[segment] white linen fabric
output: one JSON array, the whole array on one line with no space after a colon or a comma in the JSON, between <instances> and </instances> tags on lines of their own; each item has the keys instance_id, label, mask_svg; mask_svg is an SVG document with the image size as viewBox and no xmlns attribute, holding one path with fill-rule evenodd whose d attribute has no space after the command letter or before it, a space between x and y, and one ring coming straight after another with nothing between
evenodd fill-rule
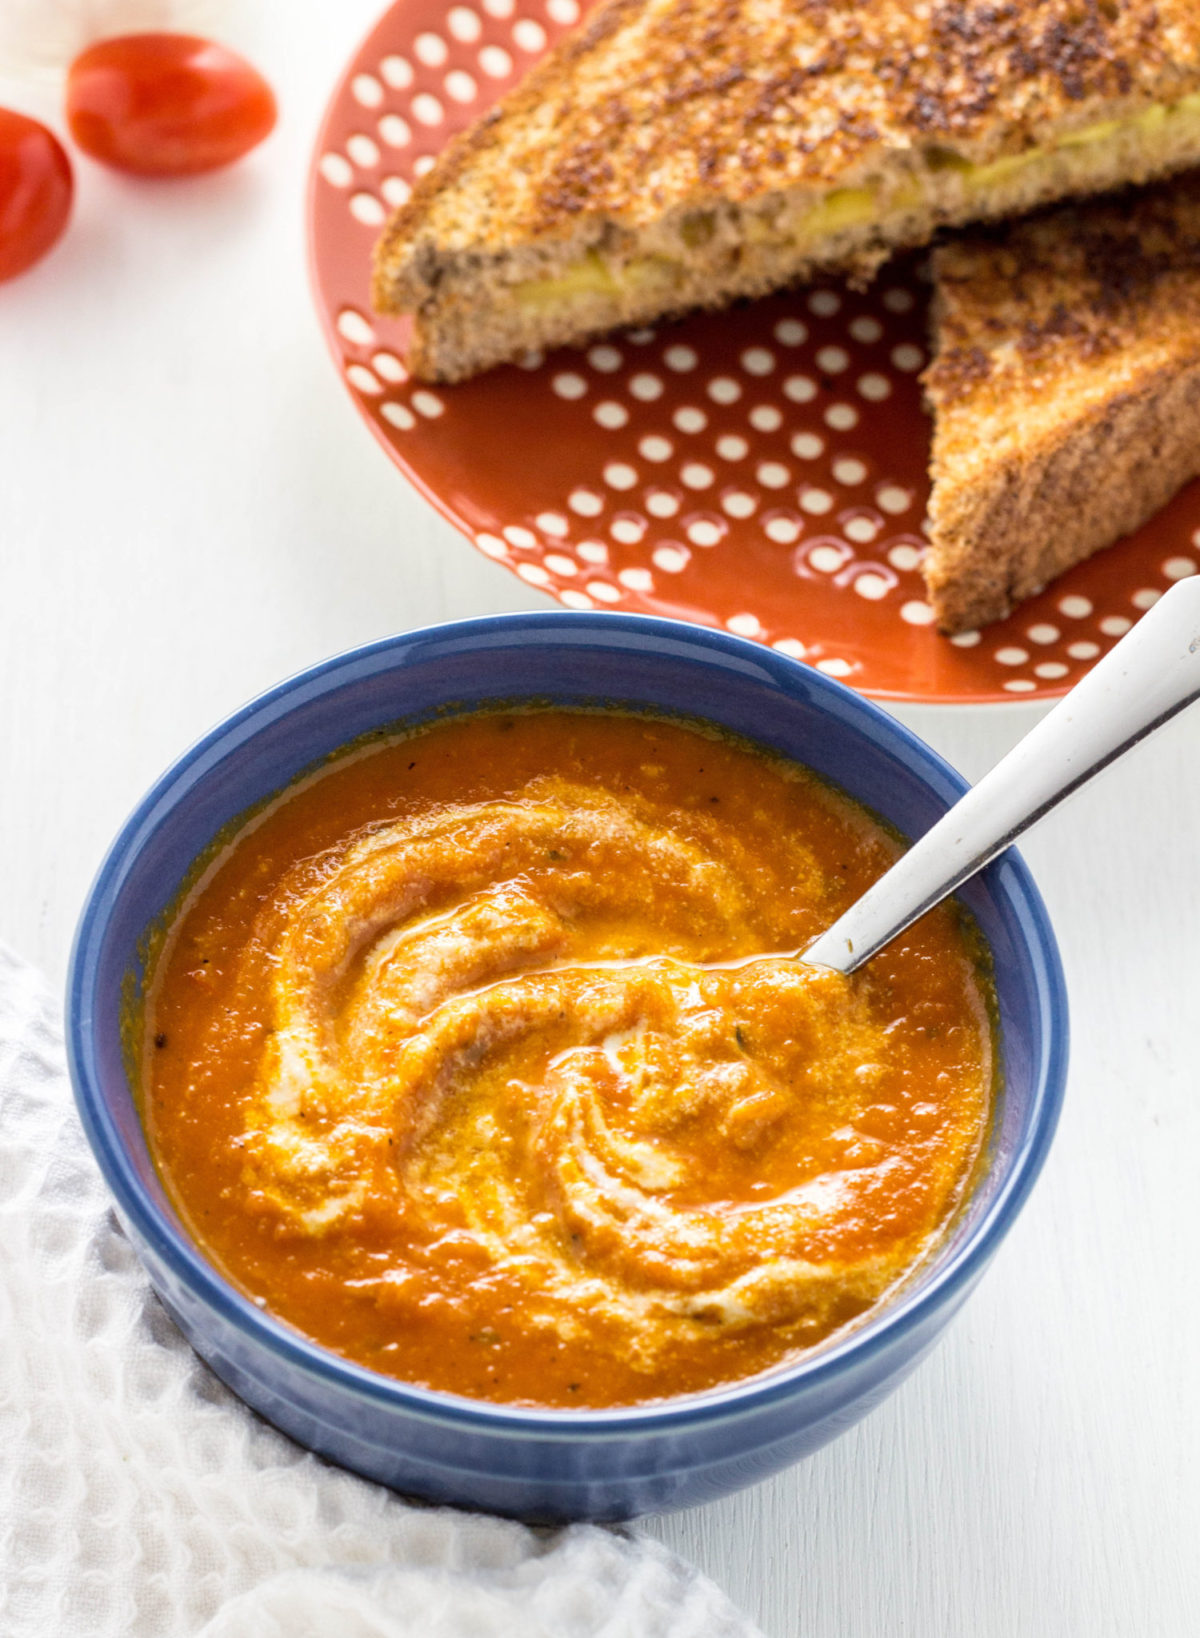
<instances>
[{"instance_id":1,"label":"white linen fabric","mask_svg":"<svg viewBox=\"0 0 1200 1638\"><path fill-rule=\"evenodd\" d=\"M413 1504L306 1453L243 1406L194 1354L157 1301L116 1219L76 1118L66 1077L56 1004L39 976L0 946L0 1632L7 1638L524 1638L756 1638L756 1630L710 1582L648 1538L589 1525L541 1532L498 1519Z\"/></svg>"}]
</instances>

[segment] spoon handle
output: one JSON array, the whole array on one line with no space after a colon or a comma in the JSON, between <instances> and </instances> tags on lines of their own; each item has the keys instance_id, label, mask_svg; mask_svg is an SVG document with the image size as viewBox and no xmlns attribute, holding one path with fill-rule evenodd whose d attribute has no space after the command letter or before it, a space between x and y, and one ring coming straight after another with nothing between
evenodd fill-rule
<instances>
[{"instance_id":1,"label":"spoon handle","mask_svg":"<svg viewBox=\"0 0 1200 1638\"><path fill-rule=\"evenodd\" d=\"M800 955L803 962L850 974L918 918L967 880L1066 797L1200 696L1200 578L1179 580L1091 672L1083 678L1023 740L969 791L834 924Z\"/></svg>"}]
</instances>

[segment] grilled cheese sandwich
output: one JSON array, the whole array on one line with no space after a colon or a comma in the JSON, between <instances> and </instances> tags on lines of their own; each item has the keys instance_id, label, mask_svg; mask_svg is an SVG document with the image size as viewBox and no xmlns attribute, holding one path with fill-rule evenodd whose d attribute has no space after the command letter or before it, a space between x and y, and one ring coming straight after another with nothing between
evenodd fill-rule
<instances>
[{"instance_id":1,"label":"grilled cheese sandwich","mask_svg":"<svg viewBox=\"0 0 1200 1638\"><path fill-rule=\"evenodd\" d=\"M456 380L528 350L585 340L603 330L759 294L831 269L866 278L893 249L927 242L940 225L1011 215L1047 202L1149 180L1200 162L1200 7L1191 0L986 0L646 0L605 0L489 115L451 144L386 229L377 251L374 294L379 310L414 315L410 367L428 380Z\"/></svg>"},{"instance_id":2,"label":"grilled cheese sandwich","mask_svg":"<svg viewBox=\"0 0 1200 1638\"><path fill-rule=\"evenodd\" d=\"M1200 172L1138 193L1064 208L942 245L933 253L935 354L924 381L935 424L931 457L930 546L922 565L940 629L957 633L1001 618L1059 574L1143 524L1200 470Z\"/></svg>"}]
</instances>

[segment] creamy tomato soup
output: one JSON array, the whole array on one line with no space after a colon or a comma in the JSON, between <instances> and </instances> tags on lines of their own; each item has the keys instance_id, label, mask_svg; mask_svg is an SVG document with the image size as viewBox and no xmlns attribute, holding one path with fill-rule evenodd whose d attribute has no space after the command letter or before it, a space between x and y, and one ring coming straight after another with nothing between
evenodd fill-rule
<instances>
[{"instance_id":1,"label":"creamy tomato soup","mask_svg":"<svg viewBox=\"0 0 1200 1638\"><path fill-rule=\"evenodd\" d=\"M147 999L143 1113L155 1160L192 1235L229 1278L276 1315L335 1352L409 1382L497 1401L552 1406L629 1406L761 1373L817 1345L882 1301L932 1249L969 1188L988 1120L993 1071L988 989L975 943L953 905L936 909L852 979L779 958L726 968L702 965L805 947L892 861L900 846L867 812L799 768L738 741L680 723L618 715L538 711L465 717L350 753L284 794L226 847L184 905L165 944Z\"/></svg>"}]
</instances>

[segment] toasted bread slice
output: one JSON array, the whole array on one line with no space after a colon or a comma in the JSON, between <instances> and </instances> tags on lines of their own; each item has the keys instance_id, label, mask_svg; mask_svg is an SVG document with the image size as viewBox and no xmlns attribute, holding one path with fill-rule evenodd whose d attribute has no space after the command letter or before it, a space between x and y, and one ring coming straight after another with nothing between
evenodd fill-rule
<instances>
[{"instance_id":1,"label":"toasted bread slice","mask_svg":"<svg viewBox=\"0 0 1200 1638\"><path fill-rule=\"evenodd\" d=\"M1200 4L1195 0L894 0L602 0L598 7L495 110L449 146L385 229L377 253L373 296L380 311L415 315L409 366L424 379L453 381L532 349L580 341L619 324L639 324L695 306L717 306L835 268L866 277L892 248L926 242L938 225L1014 214L1045 202L1151 179L1200 161Z\"/></svg>"},{"instance_id":2,"label":"toasted bread slice","mask_svg":"<svg viewBox=\"0 0 1200 1638\"><path fill-rule=\"evenodd\" d=\"M940 247L933 253L935 355L924 381L935 421L931 461L930 542L923 567L938 626L951 634L999 619L1060 573L1141 525L1200 471L1200 172L1117 199L1070 207Z\"/></svg>"}]
</instances>

